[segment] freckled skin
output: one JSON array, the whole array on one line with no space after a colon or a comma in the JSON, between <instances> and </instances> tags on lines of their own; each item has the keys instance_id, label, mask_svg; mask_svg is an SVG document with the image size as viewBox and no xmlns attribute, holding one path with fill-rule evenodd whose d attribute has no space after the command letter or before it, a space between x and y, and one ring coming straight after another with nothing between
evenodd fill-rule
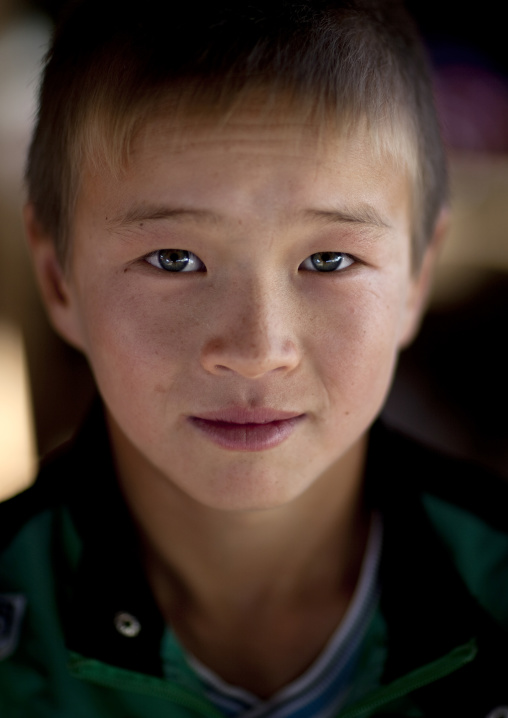
<instances>
[{"instance_id":1,"label":"freckled skin","mask_svg":"<svg viewBox=\"0 0 508 718\"><path fill-rule=\"evenodd\" d=\"M142 482L149 475L210 508L241 511L282 506L304 494L325 475L341 479L345 454L357 446L382 406L400 348L408 338L417 314L415 283L410 271L410 188L407 179L388 160L376 161L364 136L346 140L332 136L320 150L309 128L274 124L268 127L234 118L223 129L191 129L175 143L164 122L153 123L137 140L130 164L118 179L104 171L84 177L74 220L72 265L65 280L69 299L64 335L87 355L106 405L114 447L119 457ZM267 451L241 452L223 450L194 429L187 417L231 406L267 407L306 415L285 442ZM213 211L216 219L152 219L115 225L115 219L135 207L151 205ZM205 264L206 272L170 273L152 266L142 258L153 251L170 248L191 251ZM328 222L300 217L304 210L371 206L383 220L382 226L366 222ZM300 265L313 253L326 251L350 254L358 260L347 269L326 273L300 270ZM298 142L307 132L309 141Z\"/></svg>"}]
</instances>

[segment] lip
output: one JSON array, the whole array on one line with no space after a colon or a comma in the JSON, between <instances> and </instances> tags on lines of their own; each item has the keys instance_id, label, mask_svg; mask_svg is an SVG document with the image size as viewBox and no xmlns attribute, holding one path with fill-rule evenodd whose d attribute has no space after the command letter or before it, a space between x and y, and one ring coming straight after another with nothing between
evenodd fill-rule
<instances>
[{"instance_id":1,"label":"lip","mask_svg":"<svg viewBox=\"0 0 508 718\"><path fill-rule=\"evenodd\" d=\"M222 448L235 451L261 451L276 447L285 441L293 432L306 415L295 412L281 411L267 408L247 409L239 407L234 407L215 411L202 413L198 416L188 416L189 423L214 443Z\"/></svg>"}]
</instances>

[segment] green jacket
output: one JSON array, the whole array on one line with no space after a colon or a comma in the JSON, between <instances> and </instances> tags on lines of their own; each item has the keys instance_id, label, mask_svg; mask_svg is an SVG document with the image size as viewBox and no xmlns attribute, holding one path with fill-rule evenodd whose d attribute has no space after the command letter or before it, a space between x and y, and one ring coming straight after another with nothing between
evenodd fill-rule
<instances>
[{"instance_id":1,"label":"green jacket","mask_svg":"<svg viewBox=\"0 0 508 718\"><path fill-rule=\"evenodd\" d=\"M117 488L101 415L95 412L73 443L44 463L34 487L0 505L0 718L188 718L220 716L201 694L198 683L175 642L164 649L171 676L162 674L162 637L168 634L142 572L131 523ZM371 432L366 473L367 499L382 512L384 523L380 606L367 634L348 705L339 713L341 718L393 717L502 718L508 713L508 484L481 469L437 454L377 423ZM130 624L122 613L135 617Z\"/></svg>"}]
</instances>

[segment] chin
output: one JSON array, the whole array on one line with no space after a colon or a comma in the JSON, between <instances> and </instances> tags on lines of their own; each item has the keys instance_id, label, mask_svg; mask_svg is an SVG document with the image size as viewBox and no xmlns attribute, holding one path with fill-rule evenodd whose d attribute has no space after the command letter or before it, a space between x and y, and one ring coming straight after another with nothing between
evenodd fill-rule
<instances>
[{"instance_id":1,"label":"chin","mask_svg":"<svg viewBox=\"0 0 508 718\"><path fill-rule=\"evenodd\" d=\"M244 476L240 478L226 480L222 479L208 486L206 491L200 490L194 492L186 491L192 498L203 506L214 510L230 512L257 512L277 509L292 503L304 492L304 488L291 485L284 485L287 480L287 475L282 481L277 477L270 479L258 476L251 479Z\"/></svg>"}]
</instances>

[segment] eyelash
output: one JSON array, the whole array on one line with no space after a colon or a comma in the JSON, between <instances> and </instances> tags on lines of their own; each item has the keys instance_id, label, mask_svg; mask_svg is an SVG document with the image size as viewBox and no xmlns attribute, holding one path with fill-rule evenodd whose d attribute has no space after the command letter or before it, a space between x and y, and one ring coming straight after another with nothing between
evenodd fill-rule
<instances>
[{"instance_id":1,"label":"eyelash","mask_svg":"<svg viewBox=\"0 0 508 718\"><path fill-rule=\"evenodd\" d=\"M162 249L150 253L143 258L147 263L156 268L173 273L207 271L204 263L194 254L188 250L174 249ZM299 269L303 269L307 271L321 273L336 273L339 269L344 270L358 261L348 253L324 251L314 253L308 257L299 265ZM174 268L170 268L169 261L175 264ZM165 260L166 266L162 265Z\"/></svg>"}]
</instances>

